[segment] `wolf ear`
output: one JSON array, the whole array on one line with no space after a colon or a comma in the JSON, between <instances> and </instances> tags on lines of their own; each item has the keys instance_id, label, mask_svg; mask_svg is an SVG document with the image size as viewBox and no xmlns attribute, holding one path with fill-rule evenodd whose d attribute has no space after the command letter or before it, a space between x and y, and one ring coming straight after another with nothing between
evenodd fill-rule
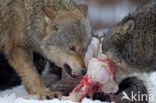
<instances>
[{"instance_id":1,"label":"wolf ear","mask_svg":"<svg viewBox=\"0 0 156 103\"><path fill-rule=\"evenodd\" d=\"M50 19L54 20L57 15L57 12L53 10L47 6L43 7L43 9L44 13L45 11L46 17L47 15Z\"/></svg>"},{"instance_id":2,"label":"wolf ear","mask_svg":"<svg viewBox=\"0 0 156 103\"><path fill-rule=\"evenodd\" d=\"M82 4L78 6L78 8L85 17L87 17L88 11L88 7L89 6L85 5Z\"/></svg>"},{"instance_id":3,"label":"wolf ear","mask_svg":"<svg viewBox=\"0 0 156 103\"><path fill-rule=\"evenodd\" d=\"M123 25L122 30L124 34L131 32L135 27L135 23L134 19L130 19L126 21Z\"/></svg>"}]
</instances>

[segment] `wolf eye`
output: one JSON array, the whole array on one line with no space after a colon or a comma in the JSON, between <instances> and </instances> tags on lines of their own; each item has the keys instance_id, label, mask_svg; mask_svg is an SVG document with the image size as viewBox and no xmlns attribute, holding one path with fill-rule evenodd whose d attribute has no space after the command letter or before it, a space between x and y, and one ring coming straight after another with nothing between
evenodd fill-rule
<instances>
[{"instance_id":1,"label":"wolf eye","mask_svg":"<svg viewBox=\"0 0 156 103\"><path fill-rule=\"evenodd\" d=\"M74 46L70 46L69 50L70 48L70 50L75 52L76 51L76 47Z\"/></svg>"}]
</instances>

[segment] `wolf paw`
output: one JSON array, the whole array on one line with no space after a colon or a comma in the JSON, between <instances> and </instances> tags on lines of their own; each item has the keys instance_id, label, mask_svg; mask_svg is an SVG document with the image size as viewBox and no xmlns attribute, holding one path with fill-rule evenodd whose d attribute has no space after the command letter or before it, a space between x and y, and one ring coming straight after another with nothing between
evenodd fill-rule
<instances>
[{"instance_id":1,"label":"wolf paw","mask_svg":"<svg viewBox=\"0 0 156 103\"><path fill-rule=\"evenodd\" d=\"M38 99L42 100L49 99L47 100L55 98L62 99L60 98L64 95L63 94L62 92L54 91L55 92L48 90L50 91L46 91L39 94L37 94Z\"/></svg>"}]
</instances>

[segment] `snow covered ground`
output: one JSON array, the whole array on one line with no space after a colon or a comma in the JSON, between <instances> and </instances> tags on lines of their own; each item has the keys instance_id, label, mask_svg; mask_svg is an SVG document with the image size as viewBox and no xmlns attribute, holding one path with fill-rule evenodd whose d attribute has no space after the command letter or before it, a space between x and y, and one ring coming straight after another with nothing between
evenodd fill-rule
<instances>
[{"instance_id":1,"label":"snow covered ground","mask_svg":"<svg viewBox=\"0 0 156 103\"><path fill-rule=\"evenodd\" d=\"M10 89L3 91L0 92L0 103L75 103L73 102L65 100L67 101L65 101L56 99L50 100L38 100L34 98L36 97L30 96L28 95L24 89L23 86L19 86L17 87L16 87L12 89ZM147 79L144 79L145 83L148 88L148 89L150 96L151 100L150 103L156 103L156 72L149 74L142 74L138 76L142 78L142 79L145 78ZM82 103L105 103L107 102L103 102L96 100L97 101L93 101L89 99L85 98L86 99L83 99Z\"/></svg>"},{"instance_id":2,"label":"snow covered ground","mask_svg":"<svg viewBox=\"0 0 156 103\"><path fill-rule=\"evenodd\" d=\"M42 100L28 99L23 98L19 97L15 97L17 96L15 94L11 94L13 95L6 96L2 98L1 96L0 99L0 103L75 103L73 102L68 100L67 102L67 100L65 101L56 99L50 100ZM99 101L92 101L88 99L85 98L82 102L83 103L103 103Z\"/></svg>"},{"instance_id":3,"label":"snow covered ground","mask_svg":"<svg viewBox=\"0 0 156 103\"><path fill-rule=\"evenodd\" d=\"M28 95L23 87L24 86L20 86L16 87L12 89L10 89L3 91L0 92L0 103L75 103L68 100L64 100L66 101L56 99L50 100L38 100L34 98L36 97L30 96ZM84 99L83 99L82 103L105 103L107 102L102 102L97 100L95 101L90 100L86 98Z\"/></svg>"}]
</instances>

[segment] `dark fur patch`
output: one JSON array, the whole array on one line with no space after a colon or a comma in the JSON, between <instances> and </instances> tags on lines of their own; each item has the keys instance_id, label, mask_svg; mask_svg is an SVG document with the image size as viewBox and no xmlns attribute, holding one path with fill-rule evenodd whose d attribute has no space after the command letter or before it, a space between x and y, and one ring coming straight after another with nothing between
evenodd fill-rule
<instances>
[{"instance_id":1,"label":"dark fur patch","mask_svg":"<svg viewBox=\"0 0 156 103\"><path fill-rule=\"evenodd\" d=\"M119 84L119 91L115 94L117 95L115 101L117 103L147 103L149 102L145 99L147 98L142 98L144 99L139 101L138 98L138 96L144 94L148 95L148 93L147 89L142 80L140 80L136 77L129 77L125 79ZM130 101L125 99L121 100L123 96L123 90L128 96L128 98L129 96L131 100L131 94L133 91L133 94L140 94L136 96L137 101Z\"/></svg>"},{"instance_id":2,"label":"dark fur patch","mask_svg":"<svg viewBox=\"0 0 156 103\"><path fill-rule=\"evenodd\" d=\"M8 65L8 62L3 54L0 53L0 90L10 89L9 88L22 84L21 83L21 81L19 77L14 70L13 68L12 70L12 67Z\"/></svg>"},{"instance_id":3,"label":"dark fur patch","mask_svg":"<svg viewBox=\"0 0 156 103\"><path fill-rule=\"evenodd\" d=\"M93 100L95 100L106 101L111 102L111 100L109 96L104 94L105 93L98 92L93 95Z\"/></svg>"}]
</instances>

